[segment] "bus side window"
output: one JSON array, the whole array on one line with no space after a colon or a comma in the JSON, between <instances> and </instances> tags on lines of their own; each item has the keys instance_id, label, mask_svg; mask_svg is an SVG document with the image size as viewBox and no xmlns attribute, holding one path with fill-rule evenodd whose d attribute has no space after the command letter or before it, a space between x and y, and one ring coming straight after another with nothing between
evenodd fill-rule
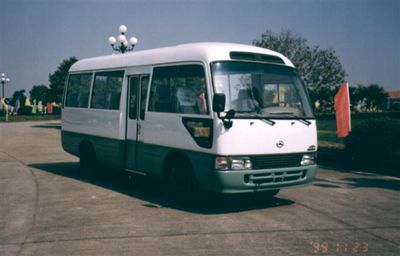
<instances>
[{"instance_id":1,"label":"bus side window","mask_svg":"<svg viewBox=\"0 0 400 256\"><path fill-rule=\"evenodd\" d=\"M89 100L89 94L92 77L92 73L87 73L83 74L73 74L69 76L66 96L65 101L65 106L70 107L87 108Z\"/></svg>"},{"instance_id":2,"label":"bus side window","mask_svg":"<svg viewBox=\"0 0 400 256\"><path fill-rule=\"evenodd\" d=\"M151 90L150 102L149 107L149 111L160 112L194 114L208 114L205 72L203 66L192 64L184 65L164 67L158 67L154 68Z\"/></svg>"},{"instance_id":3,"label":"bus side window","mask_svg":"<svg viewBox=\"0 0 400 256\"><path fill-rule=\"evenodd\" d=\"M146 105L147 95L149 84L149 76L143 76L141 79L141 91L140 108L140 119L143 120L145 119L145 111Z\"/></svg>"},{"instance_id":4,"label":"bus side window","mask_svg":"<svg viewBox=\"0 0 400 256\"><path fill-rule=\"evenodd\" d=\"M123 79L124 71L110 71L108 72L99 72L95 74L95 76L92 94L91 104L91 108L100 109L107 109L118 110L120 107L120 100L122 84Z\"/></svg>"},{"instance_id":5,"label":"bus side window","mask_svg":"<svg viewBox=\"0 0 400 256\"><path fill-rule=\"evenodd\" d=\"M138 81L138 77L131 77L129 81L129 119L136 119L137 117L136 112L137 114L137 93Z\"/></svg>"},{"instance_id":6,"label":"bus side window","mask_svg":"<svg viewBox=\"0 0 400 256\"><path fill-rule=\"evenodd\" d=\"M154 68L152 81L151 88L151 93L149 101L149 111L158 112L174 112L173 99L171 91L173 86L173 79L171 79L175 76L177 69L175 65L171 67L158 67Z\"/></svg>"}]
</instances>

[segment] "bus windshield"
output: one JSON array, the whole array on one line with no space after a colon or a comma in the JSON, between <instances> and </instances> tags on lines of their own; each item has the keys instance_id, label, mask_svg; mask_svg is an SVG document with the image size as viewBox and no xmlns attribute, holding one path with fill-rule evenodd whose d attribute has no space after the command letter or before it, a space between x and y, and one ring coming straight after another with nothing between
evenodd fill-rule
<instances>
[{"instance_id":1,"label":"bus windshield","mask_svg":"<svg viewBox=\"0 0 400 256\"><path fill-rule=\"evenodd\" d=\"M226 97L225 111L234 110L237 118L256 116L270 118L312 118L313 114L309 104L307 93L305 88L295 69L289 67L260 63L229 61L215 62L211 64L213 77L214 89L216 93L224 93Z\"/></svg>"}]
</instances>

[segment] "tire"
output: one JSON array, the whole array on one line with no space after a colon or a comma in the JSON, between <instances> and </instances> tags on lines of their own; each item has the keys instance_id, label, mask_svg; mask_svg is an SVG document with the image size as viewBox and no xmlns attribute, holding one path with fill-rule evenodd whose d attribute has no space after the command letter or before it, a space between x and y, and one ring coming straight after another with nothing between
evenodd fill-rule
<instances>
[{"instance_id":1,"label":"tire","mask_svg":"<svg viewBox=\"0 0 400 256\"><path fill-rule=\"evenodd\" d=\"M91 176L96 173L98 166L98 164L96 156L93 148L90 144L86 143L82 145L81 146L79 152L80 167L80 171L82 175L87 177Z\"/></svg>"},{"instance_id":2,"label":"tire","mask_svg":"<svg viewBox=\"0 0 400 256\"><path fill-rule=\"evenodd\" d=\"M174 160L169 162L166 168L165 181L165 185L167 196L177 202L182 203L196 202L199 194L199 188L191 166L188 160L181 158L174 158Z\"/></svg>"}]
</instances>

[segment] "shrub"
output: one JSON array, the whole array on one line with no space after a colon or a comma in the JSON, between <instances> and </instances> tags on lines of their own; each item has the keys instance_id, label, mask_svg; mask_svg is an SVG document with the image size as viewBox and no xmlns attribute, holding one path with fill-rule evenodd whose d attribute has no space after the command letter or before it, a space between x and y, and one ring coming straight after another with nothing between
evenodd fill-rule
<instances>
[{"instance_id":1,"label":"shrub","mask_svg":"<svg viewBox=\"0 0 400 256\"><path fill-rule=\"evenodd\" d=\"M400 119L387 117L385 118L379 118L367 119L355 127L345 141L346 153L359 165L365 167L375 167L389 163L391 165L395 164L396 165L400 164Z\"/></svg>"},{"instance_id":2,"label":"shrub","mask_svg":"<svg viewBox=\"0 0 400 256\"><path fill-rule=\"evenodd\" d=\"M19 116L20 115L32 115L32 107L30 106L23 106L19 108L17 112Z\"/></svg>"},{"instance_id":3,"label":"shrub","mask_svg":"<svg viewBox=\"0 0 400 256\"><path fill-rule=\"evenodd\" d=\"M351 117L353 120L356 119L361 119L380 118L390 117L395 118L400 118L400 111L387 111L383 112L361 112L357 113L353 112L351 113ZM324 114L319 113L315 113L315 116L317 120L335 120L335 113L322 113Z\"/></svg>"},{"instance_id":4,"label":"shrub","mask_svg":"<svg viewBox=\"0 0 400 256\"><path fill-rule=\"evenodd\" d=\"M60 115L61 113L61 107L55 106L53 108L52 114L55 115Z\"/></svg>"}]
</instances>

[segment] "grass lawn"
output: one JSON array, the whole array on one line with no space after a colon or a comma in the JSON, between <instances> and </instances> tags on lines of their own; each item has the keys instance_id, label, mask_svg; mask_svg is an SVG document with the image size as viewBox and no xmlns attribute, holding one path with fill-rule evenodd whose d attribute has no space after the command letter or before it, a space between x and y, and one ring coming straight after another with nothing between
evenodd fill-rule
<instances>
[{"instance_id":1,"label":"grass lawn","mask_svg":"<svg viewBox=\"0 0 400 256\"><path fill-rule=\"evenodd\" d=\"M345 139L337 137L336 128L336 124L335 120L317 120L318 144L318 157L317 161L319 165L328 166L342 167L342 168L346 166L347 161L342 161L345 154L345 147L344 143Z\"/></svg>"},{"instance_id":2,"label":"grass lawn","mask_svg":"<svg viewBox=\"0 0 400 256\"><path fill-rule=\"evenodd\" d=\"M8 117L8 122L14 122L31 121L35 121L54 120L58 120L62 117L59 115L14 115ZM0 116L0 122L6 122L6 117L5 115L3 116L4 115Z\"/></svg>"},{"instance_id":3,"label":"grass lawn","mask_svg":"<svg viewBox=\"0 0 400 256\"><path fill-rule=\"evenodd\" d=\"M317 120L318 139L318 143L319 147L326 148L344 149L344 144L345 138L338 138L337 136L336 125L336 120ZM354 119L356 120L352 120L352 125L353 127L358 125L359 123L363 121L363 119Z\"/></svg>"}]
</instances>

